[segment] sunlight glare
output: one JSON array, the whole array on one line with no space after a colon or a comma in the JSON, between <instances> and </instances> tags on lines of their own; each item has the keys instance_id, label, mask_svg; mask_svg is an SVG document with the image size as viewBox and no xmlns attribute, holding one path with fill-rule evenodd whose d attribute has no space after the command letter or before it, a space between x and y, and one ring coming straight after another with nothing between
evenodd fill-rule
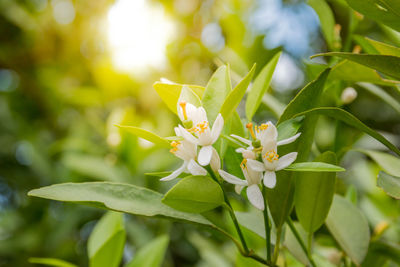
<instances>
[{"instance_id":1,"label":"sunlight glare","mask_svg":"<svg viewBox=\"0 0 400 267\"><path fill-rule=\"evenodd\" d=\"M118 0L110 9L108 13L108 40L111 51L111 54L114 67L118 70L126 72L141 72L149 67L160 68L164 66L166 62L165 48L172 33L172 23L165 15L162 6L150 5L148 0Z\"/></svg>"}]
</instances>

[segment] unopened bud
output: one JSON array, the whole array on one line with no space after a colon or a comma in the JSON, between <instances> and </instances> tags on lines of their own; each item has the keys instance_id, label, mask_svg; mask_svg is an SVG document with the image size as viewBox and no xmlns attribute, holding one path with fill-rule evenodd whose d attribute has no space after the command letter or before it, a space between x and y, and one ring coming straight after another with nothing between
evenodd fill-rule
<instances>
[{"instance_id":1,"label":"unopened bud","mask_svg":"<svg viewBox=\"0 0 400 267\"><path fill-rule=\"evenodd\" d=\"M358 95L356 90L355 89L351 87L347 87L342 93L341 95L341 99L344 104L349 104L355 100L357 96Z\"/></svg>"}]
</instances>

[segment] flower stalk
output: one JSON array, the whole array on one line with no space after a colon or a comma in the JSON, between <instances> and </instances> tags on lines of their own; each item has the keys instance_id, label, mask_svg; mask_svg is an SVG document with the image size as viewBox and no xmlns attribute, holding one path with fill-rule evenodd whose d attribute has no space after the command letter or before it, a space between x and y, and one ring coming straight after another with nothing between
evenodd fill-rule
<instances>
[{"instance_id":1,"label":"flower stalk","mask_svg":"<svg viewBox=\"0 0 400 267\"><path fill-rule=\"evenodd\" d=\"M268 209L266 197L266 188L263 183L262 186L262 191L264 199L264 206L265 208L263 212L264 216L265 235L266 241L267 262L270 263L271 261L271 236L270 238L271 231L270 222L268 213Z\"/></svg>"}]
</instances>

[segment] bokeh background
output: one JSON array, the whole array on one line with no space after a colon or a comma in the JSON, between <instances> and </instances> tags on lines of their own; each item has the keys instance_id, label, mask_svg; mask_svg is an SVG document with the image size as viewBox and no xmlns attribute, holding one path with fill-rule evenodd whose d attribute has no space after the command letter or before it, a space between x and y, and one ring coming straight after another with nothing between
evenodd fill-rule
<instances>
[{"instance_id":1,"label":"bokeh background","mask_svg":"<svg viewBox=\"0 0 400 267\"><path fill-rule=\"evenodd\" d=\"M270 93L265 98L257 120L274 119L299 89L317 74L323 59L310 61L309 56L319 52L335 50L352 51L355 44L349 36L351 32L400 46L400 34L354 13L343 0L327 0L337 23L334 46L330 47L321 33L318 16L305 1L297 0L115 0L0 0L0 266L28 266L28 257L57 257L83 266L87 265L86 242L93 227L104 211L94 208L30 198L26 194L31 189L55 183L92 181L96 180L124 182L148 187L161 192L167 189L157 178L144 176L144 172L172 170L178 161L169 153L131 135L119 131L115 124L125 124L139 126L166 136L172 135L172 125L177 124L177 118L169 112L152 87L153 83L163 78L180 83L205 85L214 70L222 64L230 63L233 84L245 75L253 63L257 63L257 73L279 49L283 52L274 75ZM204 239L190 234L193 227L153 219L125 216L128 239L123 258L128 261L137 249L159 234L167 231L171 232L171 243L165 266L210 266L210 255L204 258ZM371 127L387 133L394 141L400 132L399 115L367 91L360 90L350 82L341 82L336 86L339 91L350 85L358 89L358 98L346 108ZM378 193L374 185L378 167L356 153L345 163L355 170L341 180L343 184L351 184L357 190L376 197L365 204L372 225L380 222L376 218L389 211L385 205L399 206ZM333 134L331 121L321 120L317 138L318 145L323 148L331 145ZM365 146L377 147L376 143L363 138ZM395 89L388 89L390 94L399 99Z\"/></svg>"}]
</instances>

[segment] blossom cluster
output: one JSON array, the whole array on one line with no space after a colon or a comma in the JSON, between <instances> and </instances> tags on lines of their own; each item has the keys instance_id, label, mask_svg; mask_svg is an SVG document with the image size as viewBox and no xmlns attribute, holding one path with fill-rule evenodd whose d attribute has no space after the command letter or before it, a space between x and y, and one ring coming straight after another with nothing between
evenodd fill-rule
<instances>
[{"instance_id":1,"label":"blossom cluster","mask_svg":"<svg viewBox=\"0 0 400 267\"><path fill-rule=\"evenodd\" d=\"M211 128L207 117L207 113L203 107L197 107L189 103L183 101L178 103L178 115L183 124L175 128L175 133L180 140L171 142L172 148L171 153L183 160L183 165L166 177L160 180L167 181L177 178L183 172L202 176L207 175L207 171L204 167L209 165L213 172L217 173L227 182L235 185L235 190L239 195L245 186L247 187L246 192L250 203L258 209L264 210L264 200L259 186L262 182L267 188L274 188L276 184L276 176L275 172L286 168L296 160L297 152L292 152L280 157L277 152L277 146L288 144L295 141L300 135L299 133L285 140L278 141L278 130L272 122L267 122L255 127L250 123L246 125L251 135L251 139L246 139L236 135L230 135L247 146L236 149L237 152L242 154L243 160L240 164L245 180L239 178L225 171L221 167L221 162L219 154L213 145L218 139L224 126L224 119L219 113ZM198 147L201 148L197 154Z\"/></svg>"}]
</instances>

